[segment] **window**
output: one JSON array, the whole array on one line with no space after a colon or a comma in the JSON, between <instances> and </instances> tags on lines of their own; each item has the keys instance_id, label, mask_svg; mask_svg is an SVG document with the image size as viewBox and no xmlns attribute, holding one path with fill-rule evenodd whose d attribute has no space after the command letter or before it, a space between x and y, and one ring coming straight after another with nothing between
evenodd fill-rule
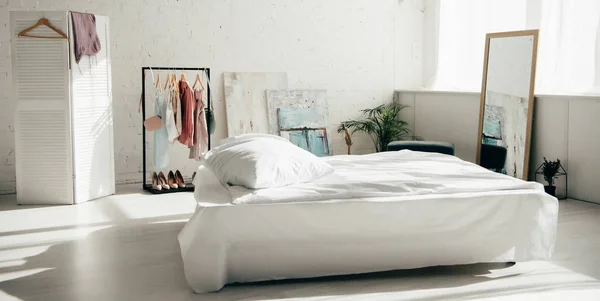
<instances>
[{"instance_id":1,"label":"window","mask_svg":"<svg viewBox=\"0 0 600 301\"><path fill-rule=\"evenodd\" d=\"M536 83L536 94L600 94L600 1L594 0L453 0L437 0L434 7L426 7L436 13L429 12L427 16L437 19L437 29L431 49L423 56L434 62L432 70L426 76L426 87L435 90L466 91L480 91L486 33L540 28Z\"/></svg>"}]
</instances>

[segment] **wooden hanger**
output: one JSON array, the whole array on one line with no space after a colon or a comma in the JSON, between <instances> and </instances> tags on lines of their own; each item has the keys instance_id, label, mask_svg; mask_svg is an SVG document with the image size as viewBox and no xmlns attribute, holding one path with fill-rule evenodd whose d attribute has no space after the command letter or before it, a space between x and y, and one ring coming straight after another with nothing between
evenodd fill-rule
<instances>
[{"instance_id":1,"label":"wooden hanger","mask_svg":"<svg viewBox=\"0 0 600 301\"><path fill-rule=\"evenodd\" d=\"M18 34L18 37L43 38L48 39L68 39L67 35L60 30L51 25L48 19L44 18L40 18L36 24L22 31ZM59 37L36 36L34 36L28 35L29 32L38 27L43 25L49 28L53 31L60 35Z\"/></svg>"},{"instance_id":2,"label":"wooden hanger","mask_svg":"<svg viewBox=\"0 0 600 301\"><path fill-rule=\"evenodd\" d=\"M184 74L182 72L180 79L180 81L186 81L186 78Z\"/></svg>"},{"instance_id":3,"label":"wooden hanger","mask_svg":"<svg viewBox=\"0 0 600 301\"><path fill-rule=\"evenodd\" d=\"M199 74L197 74L196 77L195 81L193 85L192 89L195 89L197 83L200 83L200 85L203 91L205 88L200 78Z\"/></svg>"},{"instance_id":4,"label":"wooden hanger","mask_svg":"<svg viewBox=\"0 0 600 301\"><path fill-rule=\"evenodd\" d=\"M161 84L160 79L160 73L159 75L158 73L157 78L155 85L156 88L160 88Z\"/></svg>"},{"instance_id":5,"label":"wooden hanger","mask_svg":"<svg viewBox=\"0 0 600 301\"><path fill-rule=\"evenodd\" d=\"M171 78L173 87L175 87L175 88L177 92L178 94L179 92L179 86L177 80L176 75L177 74L173 73Z\"/></svg>"},{"instance_id":6,"label":"wooden hanger","mask_svg":"<svg viewBox=\"0 0 600 301\"><path fill-rule=\"evenodd\" d=\"M170 83L170 76L171 75L167 74L167 79L166 77L165 85L163 89L165 89L165 91Z\"/></svg>"}]
</instances>

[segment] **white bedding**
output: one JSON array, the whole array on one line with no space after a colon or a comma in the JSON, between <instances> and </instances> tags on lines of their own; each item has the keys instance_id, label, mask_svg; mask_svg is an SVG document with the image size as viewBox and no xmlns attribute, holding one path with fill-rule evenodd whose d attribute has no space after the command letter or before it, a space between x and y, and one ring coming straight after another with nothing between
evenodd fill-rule
<instances>
[{"instance_id":1,"label":"white bedding","mask_svg":"<svg viewBox=\"0 0 600 301\"><path fill-rule=\"evenodd\" d=\"M407 150L395 152L387 152L356 156L338 156L322 158L334 168L334 172L315 181L276 188L254 190L239 186L228 186L234 204L253 204L320 201L331 199L350 199L354 198L389 197L430 194L448 194L505 190L535 189L543 190L543 186L535 182L528 182L484 169L477 165L462 160L456 157L435 153L416 152Z\"/></svg>"},{"instance_id":2,"label":"white bedding","mask_svg":"<svg viewBox=\"0 0 600 301\"><path fill-rule=\"evenodd\" d=\"M432 168L452 176L451 184L429 186L425 189L436 189L434 193L423 194L422 187L413 187L422 180L417 165L405 169L405 193L395 196L355 197L338 189L332 193L338 197L304 199L299 203L294 196L286 198L283 189L273 195L286 202L271 202L262 195L259 203L232 204L232 195L207 168L200 167L195 180L198 205L196 212L179 235L179 239L187 281L196 293L216 291L228 283L360 273L441 265L550 259L555 241L558 207L558 200L545 194L539 185L499 178L474 165L458 163L444 155L435 155L439 159L433 160L421 172L426 173ZM361 175L345 174L355 180L376 176L364 174L370 169L376 169L386 177L396 172L391 170L384 172L386 162L369 162L370 156L341 156L328 159L331 164L353 165L360 170ZM471 171L499 182L504 190L478 191L450 193L441 191L470 182L475 183L472 175ZM429 154L407 152L413 157L419 156L433 158ZM372 191L378 193L384 190L382 185ZM458 174L465 175L467 180L459 180ZM451 171L448 161L458 170ZM291 189L290 194L300 193Z\"/></svg>"}]
</instances>

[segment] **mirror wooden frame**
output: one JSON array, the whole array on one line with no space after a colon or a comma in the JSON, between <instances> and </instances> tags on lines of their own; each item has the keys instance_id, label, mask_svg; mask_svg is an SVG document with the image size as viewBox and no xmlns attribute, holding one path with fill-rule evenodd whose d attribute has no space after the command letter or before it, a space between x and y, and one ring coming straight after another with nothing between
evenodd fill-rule
<instances>
[{"instance_id":1,"label":"mirror wooden frame","mask_svg":"<svg viewBox=\"0 0 600 301\"><path fill-rule=\"evenodd\" d=\"M501 38L527 36L533 36L532 54L532 58L529 95L528 108L528 116L526 132L525 151L525 157L523 169L523 180L528 180L529 165L531 141L534 107L534 95L536 72L538 42L539 30L524 30L522 31L500 32L486 34L486 40L482 81L479 125L476 160L477 164L480 165L481 155L481 148L482 142L486 95L488 68L488 64L490 45L490 40L496 38Z\"/></svg>"}]
</instances>

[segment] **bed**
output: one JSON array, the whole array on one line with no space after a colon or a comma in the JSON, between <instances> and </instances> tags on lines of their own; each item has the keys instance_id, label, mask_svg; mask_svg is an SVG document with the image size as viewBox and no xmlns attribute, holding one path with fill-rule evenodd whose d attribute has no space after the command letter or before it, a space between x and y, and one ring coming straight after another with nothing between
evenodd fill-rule
<instances>
[{"instance_id":1,"label":"bed","mask_svg":"<svg viewBox=\"0 0 600 301\"><path fill-rule=\"evenodd\" d=\"M467 264L485 262L515 262L550 259L554 246L557 226L558 200L544 193L541 184L523 181L492 172L452 156L404 150L359 156L338 156L323 158L336 169L333 173L313 182L271 189L252 190L223 184L202 164L195 177L197 209L178 237L187 281L196 293L215 292L228 283L352 274L443 265Z\"/></svg>"}]
</instances>

